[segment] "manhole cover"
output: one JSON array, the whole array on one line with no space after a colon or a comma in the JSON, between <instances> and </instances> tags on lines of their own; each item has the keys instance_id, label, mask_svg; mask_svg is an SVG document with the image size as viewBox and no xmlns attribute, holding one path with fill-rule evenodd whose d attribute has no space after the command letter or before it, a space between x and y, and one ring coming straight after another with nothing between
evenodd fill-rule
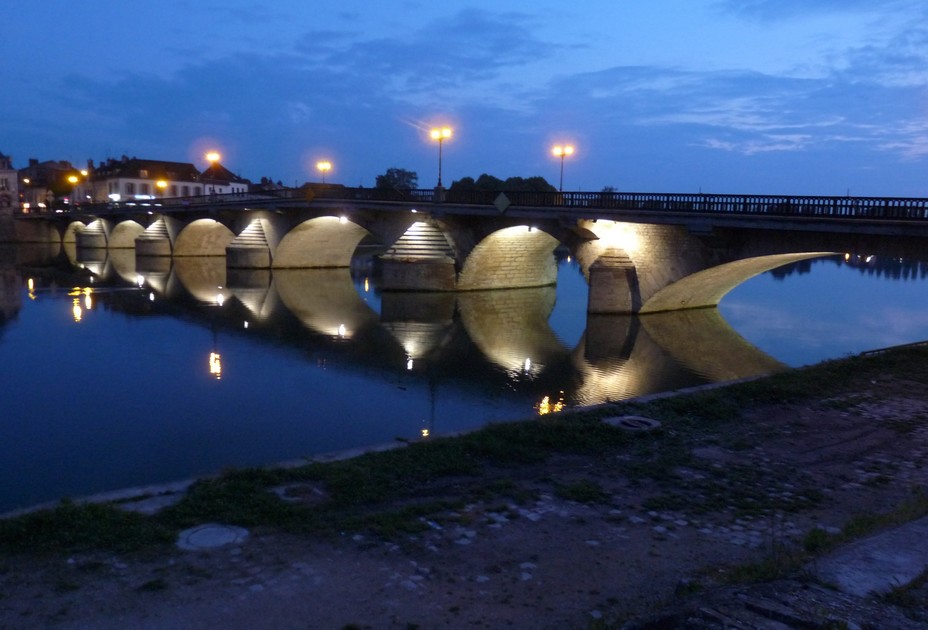
<instances>
[{"instance_id":1,"label":"manhole cover","mask_svg":"<svg viewBox=\"0 0 928 630\"><path fill-rule=\"evenodd\" d=\"M647 431L659 428L661 424L659 421L649 418L641 416L628 415L624 416L612 417L604 419L604 422L615 427L631 431Z\"/></svg>"},{"instance_id":2,"label":"manhole cover","mask_svg":"<svg viewBox=\"0 0 928 630\"><path fill-rule=\"evenodd\" d=\"M240 527L217 524L205 524L182 531L179 535L177 545L180 549L189 550L198 550L211 549L229 544L242 542L249 534L248 530Z\"/></svg>"}]
</instances>

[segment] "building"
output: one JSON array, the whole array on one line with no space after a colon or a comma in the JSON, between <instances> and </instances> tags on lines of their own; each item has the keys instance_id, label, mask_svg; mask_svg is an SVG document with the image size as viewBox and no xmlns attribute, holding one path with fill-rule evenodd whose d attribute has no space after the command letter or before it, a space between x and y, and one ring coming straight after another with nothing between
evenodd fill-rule
<instances>
[{"instance_id":1,"label":"building","mask_svg":"<svg viewBox=\"0 0 928 630\"><path fill-rule=\"evenodd\" d=\"M210 166L202 173L201 178L204 184L204 188L208 194L232 194L237 193L242 194L248 192L250 187L251 182L234 174L216 160L211 162Z\"/></svg>"},{"instance_id":2,"label":"building","mask_svg":"<svg viewBox=\"0 0 928 630\"><path fill-rule=\"evenodd\" d=\"M94 201L120 201L153 199L159 197L176 197L199 196L206 193L200 173L193 164L158 160L123 157L118 160L110 158L94 168L92 162L88 164Z\"/></svg>"},{"instance_id":3,"label":"building","mask_svg":"<svg viewBox=\"0 0 928 630\"><path fill-rule=\"evenodd\" d=\"M18 171L19 196L23 212L44 212L64 209L72 204L91 201L91 191L87 177L88 173L77 169L67 161L41 161L30 157L28 166Z\"/></svg>"},{"instance_id":4,"label":"building","mask_svg":"<svg viewBox=\"0 0 928 630\"><path fill-rule=\"evenodd\" d=\"M0 153L0 216L12 214L14 208L19 206L19 200L18 172L13 168L12 162L12 158Z\"/></svg>"}]
</instances>

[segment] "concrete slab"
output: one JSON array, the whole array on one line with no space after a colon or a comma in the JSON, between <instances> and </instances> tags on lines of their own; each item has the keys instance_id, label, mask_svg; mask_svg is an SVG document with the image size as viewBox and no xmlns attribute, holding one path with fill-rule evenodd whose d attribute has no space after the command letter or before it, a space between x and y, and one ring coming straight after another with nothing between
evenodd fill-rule
<instances>
[{"instance_id":1,"label":"concrete slab","mask_svg":"<svg viewBox=\"0 0 928 630\"><path fill-rule=\"evenodd\" d=\"M894 588L906 585L928 569L928 545L923 544L928 537L928 516L907 524L852 543L817 561L809 570L820 579L846 593L861 596L886 593Z\"/></svg>"},{"instance_id":2,"label":"concrete slab","mask_svg":"<svg viewBox=\"0 0 928 630\"><path fill-rule=\"evenodd\" d=\"M243 542L249 534L248 530L241 527L210 523L197 526L180 532L178 537L177 546L181 549L189 551L208 550L230 544Z\"/></svg>"}]
</instances>

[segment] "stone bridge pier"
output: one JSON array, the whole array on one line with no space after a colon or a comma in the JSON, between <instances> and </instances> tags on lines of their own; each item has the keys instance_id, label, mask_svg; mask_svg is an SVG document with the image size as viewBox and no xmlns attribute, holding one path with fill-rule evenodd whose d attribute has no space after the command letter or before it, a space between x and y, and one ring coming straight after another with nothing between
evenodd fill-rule
<instances>
[{"instance_id":1,"label":"stone bridge pier","mask_svg":"<svg viewBox=\"0 0 928 630\"><path fill-rule=\"evenodd\" d=\"M596 236L576 247L576 255L589 282L588 312L595 314L640 314L717 306L722 297L739 284L757 275L795 261L831 255L842 250L822 249L837 243L824 242L819 234L809 238L797 238L795 234L770 233L763 230L733 230L693 231L684 226L625 223L609 221L581 221L581 227Z\"/></svg>"}]
</instances>

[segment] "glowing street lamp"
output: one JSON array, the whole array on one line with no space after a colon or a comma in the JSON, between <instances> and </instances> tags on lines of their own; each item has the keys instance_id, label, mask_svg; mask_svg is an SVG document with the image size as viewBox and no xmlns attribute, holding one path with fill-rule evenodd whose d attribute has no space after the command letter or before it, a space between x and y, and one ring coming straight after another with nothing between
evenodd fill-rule
<instances>
[{"instance_id":1,"label":"glowing street lamp","mask_svg":"<svg viewBox=\"0 0 928 630\"><path fill-rule=\"evenodd\" d=\"M442 188L442 151L443 141L451 137L453 132L451 128L447 127L443 127L441 128L433 128L430 133L431 138L438 141L439 147L438 174L438 180L437 187Z\"/></svg>"},{"instance_id":2,"label":"glowing street lamp","mask_svg":"<svg viewBox=\"0 0 928 630\"><path fill-rule=\"evenodd\" d=\"M162 196L164 196L166 190L168 185L168 182L164 180L159 180L156 182L156 186L159 190Z\"/></svg>"},{"instance_id":3,"label":"glowing street lamp","mask_svg":"<svg viewBox=\"0 0 928 630\"><path fill-rule=\"evenodd\" d=\"M316 163L316 167L321 173L322 179L322 183L325 184L326 182L326 173L332 169L332 164L328 161L320 161Z\"/></svg>"},{"instance_id":4,"label":"glowing street lamp","mask_svg":"<svg viewBox=\"0 0 928 630\"><path fill-rule=\"evenodd\" d=\"M560 169L559 192L563 192L563 183L564 161L565 157L574 154L574 147L571 145L557 145L552 148L552 154L556 157L560 157Z\"/></svg>"},{"instance_id":5,"label":"glowing street lamp","mask_svg":"<svg viewBox=\"0 0 928 630\"><path fill-rule=\"evenodd\" d=\"M221 155L216 151L211 151L206 153L205 157L207 161L211 164L217 163L221 159Z\"/></svg>"}]
</instances>

